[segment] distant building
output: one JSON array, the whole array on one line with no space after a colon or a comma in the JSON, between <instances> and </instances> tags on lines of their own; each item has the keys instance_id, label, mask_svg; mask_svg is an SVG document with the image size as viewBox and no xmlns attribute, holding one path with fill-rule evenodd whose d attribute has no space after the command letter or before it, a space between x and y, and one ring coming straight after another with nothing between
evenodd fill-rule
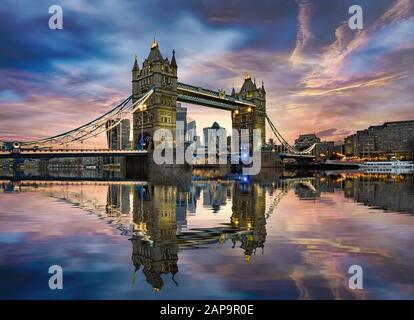
<instances>
[{"instance_id":1,"label":"distant building","mask_svg":"<svg viewBox=\"0 0 414 320\"><path fill-rule=\"evenodd\" d=\"M336 143L334 147L334 151L336 154L345 155L345 145L342 141L342 143Z\"/></svg>"},{"instance_id":2,"label":"distant building","mask_svg":"<svg viewBox=\"0 0 414 320\"><path fill-rule=\"evenodd\" d=\"M388 158L395 157L399 159L413 159L414 155L414 120L410 120L408 121L403 121L387 122L381 125L372 126L367 129L358 131L356 133L345 138L345 146L344 147L345 155L366 158Z\"/></svg>"},{"instance_id":3,"label":"distant building","mask_svg":"<svg viewBox=\"0 0 414 320\"><path fill-rule=\"evenodd\" d=\"M209 142L215 135L217 143L216 141L217 147L220 143L219 139L224 139L223 140L223 142L226 146L227 142L227 136L225 128L221 127L220 126L217 122L214 122L212 126L210 127L203 128L204 146L208 147ZM220 135L220 138L218 137L219 135L217 130L219 130L223 128L222 135Z\"/></svg>"},{"instance_id":4,"label":"distant building","mask_svg":"<svg viewBox=\"0 0 414 320\"><path fill-rule=\"evenodd\" d=\"M182 108L180 103L177 103L176 108L176 119L177 123L180 122L184 123L183 124L184 131L180 133L179 133L177 129L177 133L181 134L183 138L183 141L186 141L185 136L186 138L187 130L187 108L183 107Z\"/></svg>"},{"instance_id":5,"label":"distant building","mask_svg":"<svg viewBox=\"0 0 414 320\"><path fill-rule=\"evenodd\" d=\"M107 143L108 149L113 150L117 149L118 143L118 132L117 127L110 129L116 123L115 120L108 120L106 123L106 129Z\"/></svg>"},{"instance_id":6,"label":"distant building","mask_svg":"<svg viewBox=\"0 0 414 320\"><path fill-rule=\"evenodd\" d=\"M125 119L123 120L122 120L120 125L121 129L120 135L121 137L120 145L120 149L124 150L132 148L131 147L131 138L130 140L131 134L131 127L130 120L126 119Z\"/></svg>"},{"instance_id":7,"label":"distant building","mask_svg":"<svg viewBox=\"0 0 414 320\"><path fill-rule=\"evenodd\" d=\"M312 154L315 155L317 160L330 159L334 155L335 151L335 145L334 141L323 141L315 134L301 134L295 141L295 148L300 151L302 151L309 148L315 144L313 151L312 149Z\"/></svg>"},{"instance_id":8,"label":"distant building","mask_svg":"<svg viewBox=\"0 0 414 320\"><path fill-rule=\"evenodd\" d=\"M313 144L322 142L321 141L320 138L315 135L317 134L301 134L298 139L295 140L295 148L299 150L300 151L304 150L312 146Z\"/></svg>"},{"instance_id":9,"label":"distant building","mask_svg":"<svg viewBox=\"0 0 414 320\"><path fill-rule=\"evenodd\" d=\"M334 141L323 141L318 143L317 143L313 152L316 157L318 160L323 159L328 159L332 157L335 151Z\"/></svg>"},{"instance_id":10,"label":"distant building","mask_svg":"<svg viewBox=\"0 0 414 320\"><path fill-rule=\"evenodd\" d=\"M344 140L344 147L345 155L348 156L357 156L357 135L355 134L351 134L353 135L347 136Z\"/></svg>"},{"instance_id":11,"label":"distant building","mask_svg":"<svg viewBox=\"0 0 414 320\"><path fill-rule=\"evenodd\" d=\"M196 141L195 138L197 136L196 121L192 120L194 121L190 121L187 125L187 141L194 142L192 141Z\"/></svg>"},{"instance_id":12,"label":"distant building","mask_svg":"<svg viewBox=\"0 0 414 320\"><path fill-rule=\"evenodd\" d=\"M130 120L124 118L118 125L114 126L118 120L109 120L106 122L107 134L107 145L110 150L122 150L129 149L131 145L130 140Z\"/></svg>"}]
</instances>

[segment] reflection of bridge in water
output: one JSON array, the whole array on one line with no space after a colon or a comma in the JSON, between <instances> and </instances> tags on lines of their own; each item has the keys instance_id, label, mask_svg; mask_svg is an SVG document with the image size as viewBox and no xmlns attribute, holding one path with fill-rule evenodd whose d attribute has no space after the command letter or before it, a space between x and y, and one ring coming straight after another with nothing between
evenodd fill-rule
<instances>
[{"instance_id":1,"label":"reflection of bridge in water","mask_svg":"<svg viewBox=\"0 0 414 320\"><path fill-rule=\"evenodd\" d=\"M131 237L132 247L132 260L136 271L141 270L155 290L160 290L163 284L161 274L170 274L174 276L178 271L178 252L182 250L205 249L210 248L212 244L231 242L233 248L239 247L248 262L258 249L263 252L266 238L266 220L276 206L266 212L265 202L266 188L258 184L230 181L216 182L198 181L190 182L187 186L161 185L143 182L122 182L112 181L105 186L105 182L59 181L23 181L14 184L2 180L4 190L25 192L36 191L94 214L120 230L121 234ZM208 227L192 227L187 225L187 215L196 213L203 207L213 214L229 206L231 202L231 212L225 211L226 216L221 224ZM292 182L280 182L281 189L285 195ZM283 193L275 189L274 198ZM101 189L106 193L106 197L97 190Z\"/></svg>"},{"instance_id":2,"label":"reflection of bridge in water","mask_svg":"<svg viewBox=\"0 0 414 320\"><path fill-rule=\"evenodd\" d=\"M231 243L233 248L239 248L247 261L258 251L263 252L267 236L266 221L272 214L291 189L300 200L316 199L323 193L341 190L345 196L364 204L386 210L414 213L414 184L411 176L386 176L342 175L327 176L316 174L314 176L299 178L283 176L268 183L245 183L238 181L195 181L180 185L158 184L149 182L117 181L104 182L24 181L14 184L5 180L0 182L4 191L35 191L82 209L97 216L121 231L121 233L130 237L132 245L132 261L136 271L142 271L148 283L156 290L160 290L164 284L162 276L168 274L177 282L176 275L179 270L178 265L179 252L183 250L208 249L213 244ZM219 211L223 216L223 223L200 227L191 222L191 216L205 209L212 214ZM266 204L266 193L270 197L271 201Z\"/></svg>"}]
</instances>

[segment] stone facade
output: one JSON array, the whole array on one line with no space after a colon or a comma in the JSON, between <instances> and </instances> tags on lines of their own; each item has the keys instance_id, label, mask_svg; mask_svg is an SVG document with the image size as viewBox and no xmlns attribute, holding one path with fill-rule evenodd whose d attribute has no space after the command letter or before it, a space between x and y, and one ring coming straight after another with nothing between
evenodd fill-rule
<instances>
[{"instance_id":1,"label":"stone facade","mask_svg":"<svg viewBox=\"0 0 414 320\"><path fill-rule=\"evenodd\" d=\"M252 102L256 107L254 108L246 107L242 107L237 110L232 112L232 128L237 130L241 140L241 129L249 129L249 142L251 147L253 144L253 129L261 129L261 134L260 145L254 146L255 149L265 145L266 139L265 125L266 123L266 93L263 82L261 87L257 87L255 81L253 82L250 76L247 75L239 93L236 93L233 88L232 96L238 98Z\"/></svg>"},{"instance_id":2,"label":"stone facade","mask_svg":"<svg viewBox=\"0 0 414 320\"><path fill-rule=\"evenodd\" d=\"M143 135L145 141L151 141L154 136L154 132L158 129L168 129L172 131L174 137L171 146L175 144L176 119L177 111L177 67L174 52L170 63L167 57L164 59L160 52L158 43L154 40L149 54L140 68L137 59L135 59L132 71L132 94L134 102L141 97L153 87L154 93L147 102L147 108L143 111L139 110L134 113L133 122L134 139L132 148L136 149ZM257 86L250 76L246 76L245 80L238 94L233 90L231 96L237 98L249 101L253 103L255 107L243 106L232 112L232 127L238 131L240 136L242 129L249 129L249 140L251 147L253 144L253 129L261 129L261 136L258 145L253 148L258 149L265 144L266 134L266 94L263 82L261 87Z\"/></svg>"},{"instance_id":3,"label":"stone facade","mask_svg":"<svg viewBox=\"0 0 414 320\"><path fill-rule=\"evenodd\" d=\"M177 89L177 67L174 50L171 63L168 58L164 59L160 52L158 44L154 39L149 55L143 63L142 68L140 68L136 57L132 71L132 93L134 102L153 87L154 93L147 102L147 107L145 111L136 111L133 116L133 123L134 137L133 144L135 149L140 140L142 133L142 126L144 138L147 143L147 147L152 148L152 140L154 133L157 129L170 129L175 139L176 119ZM171 141L171 146L175 143Z\"/></svg>"},{"instance_id":4,"label":"stone facade","mask_svg":"<svg viewBox=\"0 0 414 320\"><path fill-rule=\"evenodd\" d=\"M345 153L347 156L368 157L390 157L394 156L400 158L412 159L414 152L414 120L409 121L387 122L382 125L372 126L367 129L358 131L356 133L345 138Z\"/></svg>"}]
</instances>

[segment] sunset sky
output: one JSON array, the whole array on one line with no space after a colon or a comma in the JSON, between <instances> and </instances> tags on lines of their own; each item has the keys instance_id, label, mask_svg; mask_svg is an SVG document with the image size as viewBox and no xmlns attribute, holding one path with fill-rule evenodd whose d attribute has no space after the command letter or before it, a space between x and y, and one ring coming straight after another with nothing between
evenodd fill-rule
<instances>
[{"instance_id":1,"label":"sunset sky","mask_svg":"<svg viewBox=\"0 0 414 320\"><path fill-rule=\"evenodd\" d=\"M171 58L172 49L176 50L179 81L212 89L223 88L230 93L232 86L239 90L248 71L259 85L264 80L267 95L267 112L290 143L301 133L315 132L324 140L339 140L356 130L388 121L414 119L414 0L299 0L261 1L211 0L91 1L82 0L60 1L39 1L2 0L0 6L0 140L23 140L41 138L60 133L89 121L111 108L114 104L131 94L131 70L135 52L140 63L147 57L153 37L157 38L162 54ZM216 121L227 127L231 128L230 115L225 112L193 106L189 110L189 116L197 121L198 131ZM355 4L361 5L364 11L364 30L351 30L348 26L348 8ZM63 30L48 29L49 7L54 3L63 7Z\"/></svg>"}]
</instances>

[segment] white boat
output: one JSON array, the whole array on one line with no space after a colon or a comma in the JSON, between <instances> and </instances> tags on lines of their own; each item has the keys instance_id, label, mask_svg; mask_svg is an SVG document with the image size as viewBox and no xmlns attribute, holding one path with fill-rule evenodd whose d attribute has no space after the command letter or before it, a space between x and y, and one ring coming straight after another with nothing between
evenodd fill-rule
<instances>
[{"instance_id":1,"label":"white boat","mask_svg":"<svg viewBox=\"0 0 414 320\"><path fill-rule=\"evenodd\" d=\"M408 161L401 161L398 160L394 161L366 161L360 164L361 169L371 169L369 168L378 169L414 169L414 162Z\"/></svg>"},{"instance_id":2,"label":"white boat","mask_svg":"<svg viewBox=\"0 0 414 320\"><path fill-rule=\"evenodd\" d=\"M370 168L364 167L366 168L361 168L362 172L368 174L372 173L373 174L390 174L394 175L409 174L413 174L414 172L414 167L413 169L411 168L382 168L374 167Z\"/></svg>"}]
</instances>

